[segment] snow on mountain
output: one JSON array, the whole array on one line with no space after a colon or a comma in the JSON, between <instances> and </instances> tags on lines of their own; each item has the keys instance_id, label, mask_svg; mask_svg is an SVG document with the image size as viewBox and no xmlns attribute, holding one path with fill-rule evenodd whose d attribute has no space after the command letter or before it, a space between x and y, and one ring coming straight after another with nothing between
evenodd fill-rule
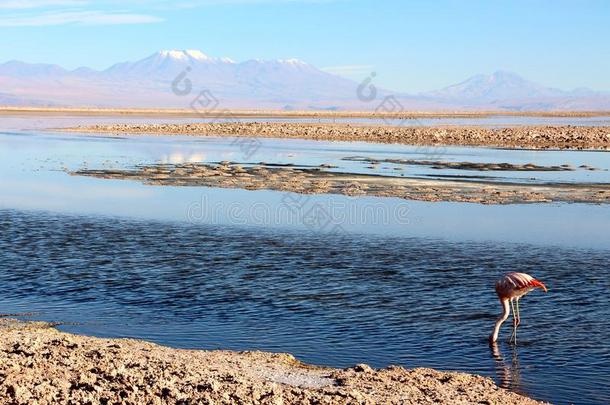
<instances>
[{"instance_id":1,"label":"snow on mountain","mask_svg":"<svg viewBox=\"0 0 610 405\"><path fill-rule=\"evenodd\" d=\"M197 50L162 50L138 61L118 63L102 71L81 67L70 71L51 64L31 64L15 61L0 64L0 104L23 105L33 102L37 104L80 106L189 108L194 98L203 90L210 92L219 101L219 108L355 109L375 110L387 95L394 94L400 102L398 107L407 110L472 109L538 110L563 109L610 109L610 95L586 89L566 91L545 87L527 80L513 73L501 71L488 75L476 75L462 82L440 90L417 95L407 95L378 89L377 100L370 102L360 101L356 94L358 83L323 71L299 59L286 59L268 60L254 59L238 63L229 58L215 58ZM171 89L177 79L189 81L191 87L186 97Z\"/></svg>"},{"instance_id":2,"label":"snow on mountain","mask_svg":"<svg viewBox=\"0 0 610 405\"><path fill-rule=\"evenodd\" d=\"M172 93L172 84L179 76L188 79L192 86L191 98L204 89L209 90L224 108L239 106L269 108L308 108L312 103L324 107L334 107L338 104L346 105L357 102L355 91L357 84L351 81L322 71L298 59L252 60L238 63L227 57L218 58L209 56L199 50L162 50L138 61L118 63L104 70L99 71L83 67L70 71L51 65L31 65L20 62L10 62L0 66L0 90L12 94L32 96L51 102L71 105L189 107L190 101Z\"/></svg>"},{"instance_id":3,"label":"snow on mountain","mask_svg":"<svg viewBox=\"0 0 610 405\"><path fill-rule=\"evenodd\" d=\"M159 56L163 58L168 58L182 60L187 60L189 59L194 60L206 60L211 59L202 52L197 50L186 50L182 51L172 50L164 50L159 52Z\"/></svg>"}]
</instances>

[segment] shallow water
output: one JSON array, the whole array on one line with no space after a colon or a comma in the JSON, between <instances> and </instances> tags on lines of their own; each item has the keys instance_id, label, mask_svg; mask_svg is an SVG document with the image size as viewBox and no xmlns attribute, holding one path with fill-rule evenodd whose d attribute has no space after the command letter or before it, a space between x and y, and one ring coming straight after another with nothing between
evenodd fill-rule
<instances>
[{"instance_id":1,"label":"shallow water","mask_svg":"<svg viewBox=\"0 0 610 405\"><path fill-rule=\"evenodd\" d=\"M456 242L422 238L332 235L314 233L69 216L1 210L0 215L0 282L3 286L0 304L3 312L39 311L37 318L78 324L61 327L65 330L96 335L143 338L178 347L291 352L306 362L342 367L364 362L378 367L396 364L473 372L494 377L501 385L534 397L560 403L608 403L610 390L610 308L608 302L610 250L586 250L513 244ZM485 341L500 308L492 286L496 278L510 270L529 272L547 283L549 294L535 291L522 300L522 324L517 348L506 344L511 326L505 325L496 357Z\"/></svg>"},{"instance_id":2,"label":"shallow water","mask_svg":"<svg viewBox=\"0 0 610 405\"><path fill-rule=\"evenodd\" d=\"M58 170L65 169L75 170L79 168L122 168L144 163L216 162L226 160L247 164L256 164L260 162L304 166L328 164L335 166L331 171L418 178L440 178L448 176L464 180L473 178L490 182L539 183L557 182L566 183L610 183L610 153L601 151L560 151L518 150L464 147L435 147L386 144L373 144L362 142L339 142L284 139L255 139L253 148L242 144L244 138L173 136L125 136L117 137L26 131L22 132L0 132L0 155L3 159L2 165L16 167ZM526 164L533 163L543 166L571 165L574 170L566 171L494 171L437 169L430 166L386 163L372 166L369 162L344 160L356 156L380 160L393 159L457 162ZM579 167L585 165L596 170Z\"/></svg>"},{"instance_id":3,"label":"shallow water","mask_svg":"<svg viewBox=\"0 0 610 405\"><path fill-rule=\"evenodd\" d=\"M371 170L361 163L341 160L347 156L458 161L589 165L603 170L563 172L492 172L503 181L610 182L609 152L514 151L483 148L424 149L399 145L264 139L255 154L248 156L229 138L211 138L130 136L115 137L52 133L39 129L53 126L48 120L1 119L0 130L0 313L40 311L34 318L75 323L63 329L96 335L139 337L179 347L287 351L308 362L341 367L363 362L378 366L395 364L467 371L492 376L505 387L557 403L610 403L610 306L608 301L610 249L610 210L607 205L571 204L539 204L496 206L456 203L428 203L396 199L311 195L296 213L285 204L296 195L278 192L182 187L147 186L139 183L70 176L63 169L128 167L145 162L204 162L224 160L304 165L337 164L336 170L419 177L442 174L482 174L473 171L404 167L400 173L389 164ZM502 342L494 355L485 340L500 309L492 284L501 273L514 270L528 272L544 280L551 289L547 296L537 290L522 301L523 324L516 349ZM304 221L312 208L322 206L330 222L312 224ZM508 339L510 326L506 324L501 337Z\"/></svg>"},{"instance_id":4,"label":"shallow water","mask_svg":"<svg viewBox=\"0 0 610 405\"><path fill-rule=\"evenodd\" d=\"M0 208L6 208L186 221L195 223L249 225L328 231L324 225L306 226L304 220L307 213L321 204L333 223L350 232L448 238L458 240L490 240L584 247L608 246L607 230L610 226L610 211L607 206L578 204L543 204L498 206L452 203L427 203L390 198L354 198L336 195L313 195L295 212L287 212L287 201L296 198L280 192L181 187L150 186L128 181L115 181L67 175L63 169L128 167L145 162L173 163L230 160L237 161L319 165L332 162L338 166L335 170L383 174L393 169L367 169L362 163L341 160L347 156L364 155L388 158L426 158L426 152L411 146L378 144L271 139L264 139L256 154L246 157L230 138L209 138L140 136L124 137L87 136L27 130L0 133ZM503 161L511 163L533 162L540 165L585 164L603 169L598 171L579 170L572 172L492 172L498 180L513 181L530 176L544 182L542 176L554 181L610 182L610 152L513 151L482 148L445 148L442 159L450 161ZM481 172L462 170L437 170L417 166L403 170L405 175L417 177L433 172L437 175L456 173L481 175Z\"/></svg>"}]
</instances>

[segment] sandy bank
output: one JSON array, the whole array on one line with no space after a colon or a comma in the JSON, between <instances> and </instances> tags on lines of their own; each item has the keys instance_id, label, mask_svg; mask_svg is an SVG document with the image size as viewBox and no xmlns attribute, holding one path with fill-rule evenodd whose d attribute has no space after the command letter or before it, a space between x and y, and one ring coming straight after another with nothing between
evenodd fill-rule
<instances>
[{"instance_id":1,"label":"sandy bank","mask_svg":"<svg viewBox=\"0 0 610 405\"><path fill-rule=\"evenodd\" d=\"M409 127L339 124L286 123L276 122L252 122L246 123L226 122L220 123L163 124L119 124L69 128L65 131L123 134L173 134L197 136L220 136L278 138L292 138L318 140L349 141L361 141L379 143L390 143L416 145L453 145L540 149L579 149L610 150L610 127L560 126L524 126L508 128L464 127Z\"/></svg>"},{"instance_id":2,"label":"sandy bank","mask_svg":"<svg viewBox=\"0 0 610 405\"><path fill-rule=\"evenodd\" d=\"M0 402L18 404L65 404L69 403L134 404L359 404L421 404L425 403L462 404L480 403L491 404L534 404L538 402L498 388L491 379L462 373L436 371L429 369L406 369L399 367L375 370L363 364L344 370L310 366L299 362L292 355L257 352L200 351L172 349L141 341L121 339L105 339L73 335L61 332L42 323L24 323L0 318Z\"/></svg>"},{"instance_id":3,"label":"sandy bank","mask_svg":"<svg viewBox=\"0 0 610 405\"><path fill-rule=\"evenodd\" d=\"M246 189L250 190L265 189L306 194L340 194L354 196L396 197L410 200L433 201L446 201L495 204L550 202L610 203L610 184L533 184L495 183L462 179L442 180L332 172L326 171L326 167L304 168L269 165L243 166L228 162L222 162L218 164L198 163L141 165L131 169L81 169L70 174L100 178L141 181L146 184L170 186L196 186Z\"/></svg>"}]
</instances>

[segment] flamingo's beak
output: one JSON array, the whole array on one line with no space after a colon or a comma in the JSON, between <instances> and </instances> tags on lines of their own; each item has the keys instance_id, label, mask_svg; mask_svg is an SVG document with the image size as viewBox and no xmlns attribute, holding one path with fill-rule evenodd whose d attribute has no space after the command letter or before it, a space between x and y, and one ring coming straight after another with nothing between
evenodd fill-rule
<instances>
[{"instance_id":1,"label":"flamingo's beak","mask_svg":"<svg viewBox=\"0 0 610 405\"><path fill-rule=\"evenodd\" d=\"M532 280L531 283L532 286L543 289L545 293L548 292L548 291L545 285L541 282L537 280Z\"/></svg>"}]
</instances>

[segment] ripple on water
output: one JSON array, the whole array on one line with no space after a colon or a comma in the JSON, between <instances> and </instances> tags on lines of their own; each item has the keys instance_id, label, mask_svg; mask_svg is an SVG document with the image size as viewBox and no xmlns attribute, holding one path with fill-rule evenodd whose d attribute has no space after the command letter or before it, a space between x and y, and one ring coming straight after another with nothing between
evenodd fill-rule
<instances>
[{"instance_id":1,"label":"ripple on water","mask_svg":"<svg viewBox=\"0 0 610 405\"><path fill-rule=\"evenodd\" d=\"M78 324L61 327L72 332L143 338L180 347L271 350L290 352L308 362L341 367L363 362L376 366L396 364L459 370L493 376L503 387L558 403L610 403L610 306L608 302L610 251L565 249L526 245L454 242L416 238L344 235L336 236L248 228L220 227L28 213L0 210L0 282L3 286L0 312L40 312L37 318ZM486 336L500 310L492 285L502 273L515 270L528 272L545 281L550 293L531 293L521 303L523 322L516 350L502 342L495 352L486 345ZM505 327L500 337L507 339L509 326Z\"/></svg>"}]
</instances>

